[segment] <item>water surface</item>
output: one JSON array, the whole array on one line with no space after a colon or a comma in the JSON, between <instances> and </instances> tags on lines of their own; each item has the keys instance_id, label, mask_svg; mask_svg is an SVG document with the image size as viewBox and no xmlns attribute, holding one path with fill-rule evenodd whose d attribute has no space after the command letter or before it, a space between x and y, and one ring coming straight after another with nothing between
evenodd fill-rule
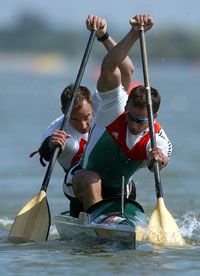
<instances>
[{"instance_id":1,"label":"water surface","mask_svg":"<svg viewBox=\"0 0 200 276\"><path fill-rule=\"evenodd\" d=\"M1 163L0 170L0 270L2 275L60 275L158 275L199 275L200 265L199 259L200 249L200 225L199 200L200 196L199 181L199 131L200 127L199 110L200 95L199 91L200 81L200 69L192 66L192 64L170 64L164 60L159 64L151 64L150 69L151 84L160 90L162 98L159 120L165 129L173 145L173 154L169 165L161 174L165 204L176 220L187 243L186 248L161 248L146 244L142 245L135 251L118 243L99 243L92 241L79 241L74 240L60 241L52 217L59 212L68 208L68 203L62 192L63 170L56 164L47 192L52 218L49 241L39 244L12 244L7 239L8 232L17 213L25 203L39 192L46 169L40 166L37 155L30 160L29 153L38 148L43 131L54 118L60 116L60 108L59 97L62 90L68 83L75 80L74 74L46 75L40 75L27 72L0 72L0 124L1 128L0 141ZM137 199L144 208L148 219L156 206L155 188L153 176L149 171L141 171L136 175L137 189ZM82 84L88 84L94 90L95 84L91 78L93 66L89 66L86 76ZM141 68L136 66L138 80L142 80Z\"/></svg>"}]
</instances>

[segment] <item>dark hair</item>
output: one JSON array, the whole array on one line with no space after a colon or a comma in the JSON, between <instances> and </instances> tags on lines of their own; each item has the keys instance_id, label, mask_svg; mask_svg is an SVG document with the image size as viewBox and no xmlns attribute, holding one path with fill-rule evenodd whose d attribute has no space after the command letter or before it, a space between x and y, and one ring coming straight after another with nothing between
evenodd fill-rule
<instances>
[{"instance_id":1,"label":"dark hair","mask_svg":"<svg viewBox=\"0 0 200 276\"><path fill-rule=\"evenodd\" d=\"M141 108L142 109L146 107L146 96L145 87L140 85L132 89L130 94L128 98L127 105L130 101L132 105L137 108ZM160 104L161 100L160 94L159 93L156 89L151 87L151 92L152 104L153 114L157 113L157 112L159 109Z\"/></svg>"},{"instance_id":2,"label":"dark hair","mask_svg":"<svg viewBox=\"0 0 200 276\"><path fill-rule=\"evenodd\" d=\"M79 86L79 88L76 94L76 98L74 100L74 109L80 109L82 105L83 100L85 100L92 105L92 96L90 91L87 87L83 86ZM61 104L63 109L67 109L66 108L70 100L74 86L75 85L71 84L65 88L61 94L60 101L61 99Z\"/></svg>"}]
</instances>

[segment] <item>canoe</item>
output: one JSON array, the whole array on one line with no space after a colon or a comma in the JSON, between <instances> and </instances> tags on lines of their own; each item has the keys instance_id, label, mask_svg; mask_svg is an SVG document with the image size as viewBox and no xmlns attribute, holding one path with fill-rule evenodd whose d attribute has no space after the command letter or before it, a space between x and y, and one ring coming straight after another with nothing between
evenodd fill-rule
<instances>
[{"instance_id":1,"label":"canoe","mask_svg":"<svg viewBox=\"0 0 200 276\"><path fill-rule=\"evenodd\" d=\"M122 210L121 199L117 197L107 199L103 200L94 205L87 212L81 212L78 218L75 218L69 215L69 211L65 211L55 216L54 221L61 240L74 239L92 238L97 239L108 241L118 241L131 244L134 249L136 249L138 245L143 239L143 235L145 234L146 222L146 218L142 206L138 203L129 199L124 199L123 204L123 208Z\"/></svg>"}]
</instances>

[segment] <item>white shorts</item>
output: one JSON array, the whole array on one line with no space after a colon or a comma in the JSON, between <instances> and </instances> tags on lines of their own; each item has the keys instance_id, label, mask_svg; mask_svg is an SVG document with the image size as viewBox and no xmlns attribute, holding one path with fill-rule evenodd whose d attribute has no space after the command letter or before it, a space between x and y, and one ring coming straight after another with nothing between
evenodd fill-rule
<instances>
[{"instance_id":1,"label":"white shorts","mask_svg":"<svg viewBox=\"0 0 200 276\"><path fill-rule=\"evenodd\" d=\"M77 165L72 166L68 171L66 174L63 184L63 191L66 196L70 198L71 196L71 198L75 198L76 197L73 192L72 184L72 180L74 175L77 171L81 169L81 168L80 164L75 164Z\"/></svg>"}]
</instances>

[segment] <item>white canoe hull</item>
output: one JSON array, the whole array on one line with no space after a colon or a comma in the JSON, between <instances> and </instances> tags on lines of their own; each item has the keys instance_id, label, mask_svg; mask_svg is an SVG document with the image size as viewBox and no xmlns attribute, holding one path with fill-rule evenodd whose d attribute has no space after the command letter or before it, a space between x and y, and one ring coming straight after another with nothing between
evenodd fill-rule
<instances>
[{"instance_id":1,"label":"white canoe hull","mask_svg":"<svg viewBox=\"0 0 200 276\"><path fill-rule=\"evenodd\" d=\"M145 215L141 206L137 202L133 202L127 199L125 201L124 215L121 215L120 210L120 198L111 198L102 201L92 206L89 213L81 212L78 218L75 218L69 215L69 212L64 212L56 216L54 220L57 229L61 240L68 240L73 238L77 239L88 238L97 238L102 240L111 241L120 241L124 243L130 243L135 249L137 246L139 241L141 241L144 233L145 221Z\"/></svg>"},{"instance_id":2,"label":"white canoe hull","mask_svg":"<svg viewBox=\"0 0 200 276\"><path fill-rule=\"evenodd\" d=\"M89 221L89 215L85 213L81 213L81 216L78 218L74 218L69 216L59 215L55 217L55 223L61 240L65 240L73 238L97 238L102 240L127 242L131 244L135 245L135 227L128 225L103 225L94 223Z\"/></svg>"}]
</instances>

